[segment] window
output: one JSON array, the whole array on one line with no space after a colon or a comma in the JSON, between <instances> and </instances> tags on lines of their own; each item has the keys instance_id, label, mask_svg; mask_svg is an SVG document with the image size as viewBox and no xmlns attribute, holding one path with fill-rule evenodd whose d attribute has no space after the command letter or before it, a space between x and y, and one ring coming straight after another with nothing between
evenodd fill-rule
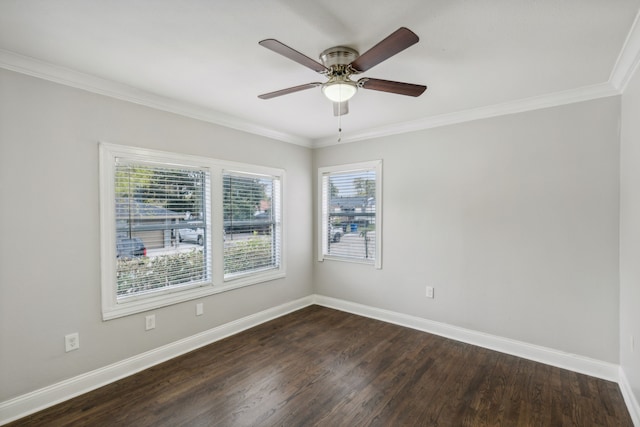
<instances>
[{"instance_id":1,"label":"window","mask_svg":"<svg viewBox=\"0 0 640 427\"><path fill-rule=\"evenodd\" d=\"M102 307L105 320L135 313L235 288L285 276L282 223L282 188L284 170L108 144L100 144L101 189Z\"/></svg>"},{"instance_id":2,"label":"window","mask_svg":"<svg viewBox=\"0 0 640 427\"><path fill-rule=\"evenodd\" d=\"M276 176L250 174L232 171L225 171L223 175L223 200L225 239L224 264L224 273L225 280L231 280L253 273L278 269L281 264L280 254L281 238L280 179Z\"/></svg>"},{"instance_id":3,"label":"window","mask_svg":"<svg viewBox=\"0 0 640 427\"><path fill-rule=\"evenodd\" d=\"M208 171L174 166L160 166L138 160L134 161L116 157L115 162L116 275L117 279L116 295L118 300L210 282L211 273L210 244L210 234L208 230L208 206L206 196L210 180ZM176 239L182 241L191 238L197 245L184 251L163 251L163 249L175 247ZM146 256L154 249L159 249L154 257Z\"/></svg>"},{"instance_id":4,"label":"window","mask_svg":"<svg viewBox=\"0 0 640 427\"><path fill-rule=\"evenodd\" d=\"M346 165L320 168L318 177L320 198L319 241L319 260L332 259L372 264L381 269L381 183L382 161L375 161Z\"/></svg>"}]
</instances>

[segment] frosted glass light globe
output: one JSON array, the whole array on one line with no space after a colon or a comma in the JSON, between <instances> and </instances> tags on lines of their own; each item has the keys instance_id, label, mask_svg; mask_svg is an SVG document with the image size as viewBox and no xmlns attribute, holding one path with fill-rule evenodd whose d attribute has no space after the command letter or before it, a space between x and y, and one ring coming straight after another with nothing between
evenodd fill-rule
<instances>
[{"instance_id":1,"label":"frosted glass light globe","mask_svg":"<svg viewBox=\"0 0 640 427\"><path fill-rule=\"evenodd\" d=\"M333 102L338 102L338 103L346 101L353 97L357 91L357 87L355 83L350 81L339 81L337 82L330 82L323 85L322 90L324 94L327 98Z\"/></svg>"}]
</instances>

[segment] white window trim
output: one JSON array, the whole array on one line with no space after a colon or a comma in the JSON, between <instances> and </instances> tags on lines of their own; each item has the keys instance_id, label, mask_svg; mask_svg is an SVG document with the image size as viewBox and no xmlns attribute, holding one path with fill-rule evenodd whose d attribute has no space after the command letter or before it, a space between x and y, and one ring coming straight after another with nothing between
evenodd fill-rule
<instances>
[{"instance_id":1,"label":"white window trim","mask_svg":"<svg viewBox=\"0 0 640 427\"><path fill-rule=\"evenodd\" d=\"M249 165L237 163L225 162L220 174L215 175L220 178L216 188L222 188L222 177L225 172L248 176L257 175L265 175L278 177L280 181L279 197L279 219L280 225L279 229L280 233L280 266L277 268L266 268L262 270L238 273L224 278L224 264L223 253L220 253L220 263L224 285L224 289L234 289L238 287L246 286L266 281L278 279L285 276L286 266L285 267L286 259L284 250L285 232L283 224L285 224L285 216L283 206L283 197L285 181L285 175L283 170L266 167L250 166L250 170L247 169ZM219 217L223 224L223 201L221 196L219 199Z\"/></svg>"},{"instance_id":2,"label":"white window trim","mask_svg":"<svg viewBox=\"0 0 640 427\"><path fill-rule=\"evenodd\" d=\"M382 208L383 204L382 199L382 160L369 161L324 167L318 167L317 184L318 203L317 222L317 247L318 261L322 262L326 260L340 261L361 264L374 265L376 269L382 269ZM376 231L375 235L376 249L375 259L374 263L369 262L362 260L325 254L325 243L328 232L327 224L325 224L324 218L326 213L323 198L323 176L327 173L344 173L352 171L358 171L365 169L374 169L376 173Z\"/></svg>"},{"instance_id":3,"label":"white window trim","mask_svg":"<svg viewBox=\"0 0 640 427\"><path fill-rule=\"evenodd\" d=\"M286 273L285 216L283 199L286 194L284 169L213 159L197 156L99 142L101 269L102 320L108 320L130 315L235 289L285 277ZM212 270L211 281L196 287L177 290L173 292L153 294L146 297L131 298L118 302L116 296L116 264L115 253L116 241L115 218L115 191L114 178L116 157L124 157L130 160L147 162L151 159L166 165L184 166L208 169L211 177L209 201L210 202L208 223L211 229L211 256ZM250 173L277 176L280 180L281 189L280 208L281 221L283 225L280 229L280 267L267 270L244 274L236 278L224 280L224 257L222 175L224 170L235 170Z\"/></svg>"}]
</instances>

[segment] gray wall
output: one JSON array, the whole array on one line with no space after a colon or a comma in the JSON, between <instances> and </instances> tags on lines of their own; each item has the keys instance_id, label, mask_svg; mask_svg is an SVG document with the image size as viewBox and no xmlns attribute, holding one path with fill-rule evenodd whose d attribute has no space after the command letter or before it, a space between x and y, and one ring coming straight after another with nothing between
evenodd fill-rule
<instances>
[{"instance_id":1,"label":"gray wall","mask_svg":"<svg viewBox=\"0 0 640 427\"><path fill-rule=\"evenodd\" d=\"M315 152L313 168L374 159L383 159L383 270L376 270L368 266L331 261L315 262L315 287L318 294L399 312L618 364L618 309L619 141L620 97L611 98L506 116L396 136L323 148ZM435 286L435 299L425 299L425 285Z\"/></svg>"},{"instance_id":2,"label":"gray wall","mask_svg":"<svg viewBox=\"0 0 640 427\"><path fill-rule=\"evenodd\" d=\"M312 153L309 149L244 133L63 86L0 69L0 402L8 399L184 338L236 319L312 294L312 241L309 231L312 227L311 169ZM288 272L286 278L219 294L204 299L204 316L195 317L195 301L155 310L158 327L149 333L144 330L144 313L105 322L101 321L100 284L98 140L115 143L278 167L286 170L285 209L287 223ZM64 334L80 332L81 350L65 354Z\"/></svg>"},{"instance_id":3,"label":"gray wall","mask_svg":"<svg viewBox=\"0 0 640 427\"><path fill-rule=\"evenodd\" d=\"M640 119L640 71L637 71L622 97L621 171L620 190L621 207L620 234L620 363L637 402L640 402ZM635 344L632 349L631 341L632 336Z\"/></svg>"},{"instance_id":4,"label":"gray wall","mask_svg":"<svg viewBox=\"0 0 640 427\"><path fill-rule=\"evenodd\" d=\"M426 318L615 363L621 360L637 392L640 369L624 346L630 332L640 341L637 312L639 270L632 260L639 258L640 242L625 239L624 230L637 231L640 202L637 189L640 148L625 139L628 160L623 158L623 238L619 245L619 140L620 98L615 97L332 147L311 150L66 87L0 69L0 375L0 402L127 358L288 301L316 293ZM100 301L98 162L98 140L283 168L287 171L286 201L288 260L287 278L204 298L205 316L195 318L193 301L156 310L157 329L144 332L144 313L102 323ZM313 261L316 167L375 159L384 160L383 270L349 263ZM639 112L638 78L625 98L625 117ZM77 330L81 336L81 351L64 354L63 335ZM424 298L425 285L435 286L435 300ZM619 343L619 292L622 297L622 339ZM622 290L619 286L619 247L622 251ZM624 127L637 141L640 127Z\"/></svg>"}]
</instances>

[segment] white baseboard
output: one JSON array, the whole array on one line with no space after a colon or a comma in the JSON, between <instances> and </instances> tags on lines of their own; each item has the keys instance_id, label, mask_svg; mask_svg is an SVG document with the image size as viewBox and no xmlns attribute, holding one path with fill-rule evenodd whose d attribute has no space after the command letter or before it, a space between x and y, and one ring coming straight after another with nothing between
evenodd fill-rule
<instances>
[{"instance_id":1,"label":"white baseboard","mask_svg":"<svg viewBox=\"0 0 640 427\"><path fill-rule=\"evenodd\" d=\"M313 296L308 296L219 326L203 332L95 370L77 376L52 385L0 403L0 426L38 411L131 375L158 364L237 333L313 304Z\"/></svg>"},{"instance_id":2,"label":"white baseboard","mask_svg":"<svg viewBox=\"0 0 640 427\"><path fill-rule=\"evenodd\" d=\"M399 325L426 332L508 354L603 379L618 382L619 376L619 365L585 357L523 342L454 326L418 317L319 295L315 295L313 300L316 304Z\"/></svg>"},{"instance_id":3,"label":"white baseboard","mask_svg":"<svg viewBox=\"0 0 640 427\"><path fill-rule=\"evenodd\" d=\"M624 370L620 366L619 377L619 385L624 399L632 420L635 426L640 426L640 404L636 398L626 376Z\"/></svg>"},{"instance_id":4,"label":"white baseboard","mask_svg":"<svg viewBox=\"0 0 640 427\"><path fill-rule=\"evenodd\" d=\"M634 423L640 426L640 410L622 369L618 365L535 345L454 326L418 317L319 295L311 295L228 323L127 359L0 403L0 425L7 423L141 371L170 359L310 305L315 304L403 326L539 362L618 383Z\"/></svg>"}]
</instances>

